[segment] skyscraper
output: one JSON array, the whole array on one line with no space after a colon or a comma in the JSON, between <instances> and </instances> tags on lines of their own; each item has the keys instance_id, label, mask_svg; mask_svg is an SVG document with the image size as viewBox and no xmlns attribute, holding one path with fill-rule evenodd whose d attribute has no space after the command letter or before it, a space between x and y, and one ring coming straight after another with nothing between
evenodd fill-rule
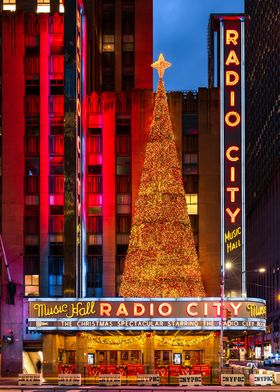
<instances>
[{"instance_id":1,"label":"skyscraper","mask_svg":"<svg viewBox=\"0 0 280 392\"><path fill-rule=\"evenodd\" d=\"M63 5L62 1L5 1L1 2L2 64L2 159L2 236L8 266L3 268L2 280L3 290L1 316L2 334L17 336L12 347L7 344L2 351L2 372L5 376L12 368L15 374L22 371L23 340L32 342L32 336L22 336L25 329L22 313L22 296L116 296L121 269L120 265L127 241L130 226L133 195L138 185L137 178L140 174L142 147L140 142L145 138L145 126L152 111L152 1L110 0L87 2L66 0ZM15 301L16 310L5 302Z\"/></svg>"},{"instance_id":2,"label":"skyscraper","mask_svg":"<svg viewBox=\"0 0 280 392\"><path fill-rule=\"evenodd\" d=\"M280 95L279 74L280 65L279 38L280 9L278 0L268 0L264 2L260 0L245 0L245 11L249 18L246 40L246 157L247 164L246 169L247 243L247 275L249 296L266 298L268 309L268 318L271 334L264 337L268 351L279 351L279 316L280 310L279 293L280 271L280 247L279 243L280 231L280 164L279 153L280 149L279 116ZM265 267L266 271L261 274L257 272L260 267ZM259 341L257 345L264 347L264 341Z\"/></svg>"}]
</instances>

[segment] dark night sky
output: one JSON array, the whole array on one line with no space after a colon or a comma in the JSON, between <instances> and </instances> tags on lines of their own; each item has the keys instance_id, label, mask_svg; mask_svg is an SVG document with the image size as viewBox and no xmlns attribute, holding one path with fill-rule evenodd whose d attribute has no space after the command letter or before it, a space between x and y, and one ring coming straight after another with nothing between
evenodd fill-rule
<instances>
[{"instance_id":1,"label":"dark night sky","mask_svg":"<svg viewBox=\"0 0 280 392\"><path fill-rule=\"evenodd\" d=\"M207 34L209 15L211 13L240 13L244 12L244 0L153 0L154 4L154 62L158 57L160 52L162 52L166 60L172 63L172 67L166 71L164 77L166 90L197 90L198 87L207 87ZM156 88L158 78L155 70L154 73L154 88Z\"/></svg>"}]
</instances>

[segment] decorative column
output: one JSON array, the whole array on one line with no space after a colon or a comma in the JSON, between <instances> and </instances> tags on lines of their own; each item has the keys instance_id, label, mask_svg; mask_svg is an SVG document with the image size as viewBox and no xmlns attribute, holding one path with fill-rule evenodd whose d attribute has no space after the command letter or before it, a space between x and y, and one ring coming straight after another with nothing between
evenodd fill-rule
<instances>
[{"instance_id":1,"label":"decorative column","mask_svg":"<svg viewBox=\"0 0 280 392\"><path fill-rule=\"evenodd\" d=\"M145 334L145 339L143 347L143 362L144 368L145 373L154 373L154 338L153 333L150 333L150 332Z\"/></svg>"},{"instance_id":2,"label":"decorative column","mask_svg":"<svg viewBox=\"0 0 280 392\"><path fill-rule=\"evenodd\" d=\"M39 14L40 34L40 296L44 297L48 297L48 245L49 239L48 235L49 203L49 191L48 187L49 179L49 153L47 148L49 141L49 114L48 110L49 88L49 71L48 67L49 61L49 47L48 24L48 14Z\"/></svg>"},{"instance_id":3,"label":"decorative column","mask_svg":"<svg viewBox=\"0 0 280 392\"><path fill-rule=\"evenodd\" d=\"M87 375L88 356L88 352L87 339L78 333L76 337L76 372L81 374L83 376Z\"/></svg>"},{"instance_id":4,"label":"decorative column","mask_svg":"<svg viewBox=\"0 0 280 392\"><path fill-rule=\"evenodd\" d=\"M102 169L103 179L103 296L115 296L116 292L116 279L115 275L116 267L116 237L115 233L116 217L116 198L115 183L116 173L115 150L115 95L111 93L105 93L102 95L103 111L103 128L102 132L103 154L103 165Z\"/></svg>"},{"instance_id":5,"label":"decorative column","mask_svg":"<svg viewBox=\"0 0 280 392\"><path fill-rule=\"evenodd\" d=\"M43 369L42 367L43 375L44 377L53 376L57 376L58 372L58 348L59 336L57 335L48 334L43 336Z\"/></svg>"},{"instance_id":6,"label":"decorative column","mask_svg":"<svg viewBox=\"0 0 280 392\"><path fill-rule=\"evenodd\" d=\"M13 337L13 343L2 340L1 361L1 376L17 376L22 370L23 335L22 304L22 298L24 294L23 281L23 264L24 240L23 232L24 214L24 133L25 119L24 108L25 82L24 77L24 55L25 51L24 36L24 15L11 12L2 15L2 70L2 114L2 126L3 130L2 141L2 222L1 233L9 267L10 277L2 259L1 290L1 339L7 335ZM16 292L8 291L8 285L10 278L16 286Z\"/></svg>"}]
</instances>

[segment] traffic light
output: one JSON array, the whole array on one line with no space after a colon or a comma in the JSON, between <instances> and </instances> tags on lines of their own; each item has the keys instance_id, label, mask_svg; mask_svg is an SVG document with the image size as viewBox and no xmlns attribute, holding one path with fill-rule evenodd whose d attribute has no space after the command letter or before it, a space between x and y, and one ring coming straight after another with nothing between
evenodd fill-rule
<instances>
[{"instance_id":1,"label":"traffic light","mask_svg":"<svg viewBox=\"0 0 280 392\"><path fill-rule=\"evenodd\" d=\"M231 311L227 309L226 312L226 320L231 320L232 316L232 312Z\"/></svg>"}]
</instances>

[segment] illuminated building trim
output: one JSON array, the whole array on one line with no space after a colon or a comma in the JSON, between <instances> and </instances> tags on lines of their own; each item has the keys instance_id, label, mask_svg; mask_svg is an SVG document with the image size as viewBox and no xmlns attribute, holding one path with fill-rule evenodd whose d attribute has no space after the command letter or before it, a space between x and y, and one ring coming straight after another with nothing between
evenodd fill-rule
<instances>
[{"instance_id":1,"label":"illuminated building trim","mask_svg":"<svg viewBox=\"0 0 280 392\"><path fill-rule=\"evenodd\" d=\"M225 250L224 231L225 233L224 216L224 210L225 206L224 195L224 185L225 187L224 180L224 28L223 21L221 18L220 23L220 187L221 191L220 194L221 202L220 200L221 207L220 205L221 211L221 249L221 277L224 277L225 269L225 257L224 259Z\"/></svg>"},{"instance_id":2,"label":"illuminated building trim","mask_svg":"<svg viewBox=\"0 0 280 392\"><path fill-rule=\"evenodd\" d=\"M220 170L221 204L221 275L225 277L225 261L233 262L234 273L236 277L230 276L225 283L226 294L230 292L246 297L245 254L245 76L244 63L245 49L244 45L245 33L245 18L239 14L233 17L221 15L214 16L218 23L218 30L220 35L219 44L219 60L220 114ZM240 236L225 246L225 236L241 227Z\"/></svg>"},{"instance_id":3,"label":"illuminated building trim","mask_svg":"<svg viewBox=\"0 0 280 392\"><path fill-rule=\"evenodd\" d=\"M246 223L245 196L245 135L245 19L241 17L241 36L243 37L241 43L241 169L241 181L242 187L241 191L242 219L242 271L242 296L247 297L246 282L246 228L245 221Z\"/></svg>"},{"instance_id":4,"label":"illuminated building trim","mask_svg":"<svg viewBox=\"0 0 280 392\"><path fill-rule=\"evenodd\" d=\"M67 298L63 299L53 298L28 299L29 307L28 329L40 331L59 330L138 330L220 330L221 324L221 297L213 298L153 298L91 298L77 299ZM223 329L228 330L266 330L266 310L265 301L260 299L243 298L224 298L224 311L227 309L231 311L233 317L229 320L223 319Z\"/></svg>"}]
</instances>

